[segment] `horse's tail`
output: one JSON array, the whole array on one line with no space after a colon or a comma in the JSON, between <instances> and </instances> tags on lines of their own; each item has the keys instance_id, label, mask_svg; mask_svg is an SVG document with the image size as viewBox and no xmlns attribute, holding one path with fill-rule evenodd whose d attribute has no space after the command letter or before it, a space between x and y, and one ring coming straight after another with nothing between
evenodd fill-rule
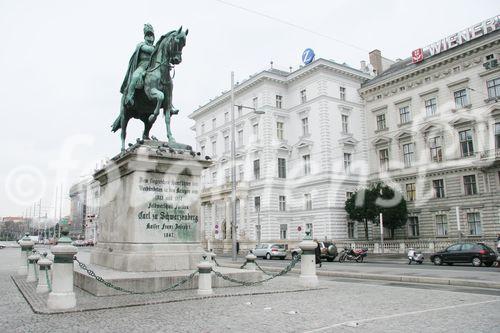
<instances>
[{"instance_id":1,"label":"horse's tail","mask_svg":"<svg viewBox=\"0 0 500 333\"><path fill-rule=\"evenodd\" d=\"M121 116L118 116L117 118L112 125L112 132L116 132L117 130L121 128Z\"/></svg>"}]
</instances>

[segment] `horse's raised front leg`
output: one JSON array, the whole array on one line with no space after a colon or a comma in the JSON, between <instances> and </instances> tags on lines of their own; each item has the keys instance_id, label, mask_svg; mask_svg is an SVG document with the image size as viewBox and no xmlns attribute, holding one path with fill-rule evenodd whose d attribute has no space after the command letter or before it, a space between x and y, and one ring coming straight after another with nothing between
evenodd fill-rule
<instances>
[{"instance_id":1,"label":"horse's raised front leg","mask_svg":"<svg viewBox=\"0 0 500 333\"><path fill-rule=\"evenodd\" d=\"M142 138L145 140L150 140L150 138L149 134L152 127L152 123L147 120L145 121L144 122L144 130Z\"/></svg>"},{"instance_id":2,"label":"horse's raised front leg","mask_svg":"<svg viewBox=\"0 0 500 333\"><path fill-rule=\"evenodd\" d=\"M148 120L151 125L156 121L157 117L159 114L160 108L163 102L164 96L163 92L155 88L152 88L150 94L151 98L156 99L157 103L154 111L152 115L149 116Z\"/></svg>"}]
</instances>

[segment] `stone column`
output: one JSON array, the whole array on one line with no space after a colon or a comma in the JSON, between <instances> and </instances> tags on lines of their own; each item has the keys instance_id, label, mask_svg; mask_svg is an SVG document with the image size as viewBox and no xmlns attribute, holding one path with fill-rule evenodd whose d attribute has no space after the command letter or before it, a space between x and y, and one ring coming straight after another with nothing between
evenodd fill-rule
<instances>
[{"instance_id":1,"label":"stone column","mask_svg":"<svg viewBox=\"0 0 500 333\"><path fill-rule=\"evenodd\" d=\"M240 201L240 220L238 226L239 227L238 232L239 236L242 231L244 231L246 236L247 234L246 215L246 199L244 198L240 198L239 203Z\"/></svg>"},{"instance_id":2,"label":"stone column","mask_svg":"<svg viewBox=\"0 0 500 333\"><path fill-rule=\"evenodd\" d=\"M299 279L303 286L310 288L318 286L318 279L316 274L315 251L317 243L309 239L304 239L299 245L302 251L301 258L301 273Z\"/></svg>"},{"instance_id":3,"label":"stone column","mask_svg":"<svg viewBox=\"0 0 500 333\"><path fill-rule=\"evenodd\" d=\"M39 275L38 284L36 289L36 293L45 293L50 291L50 290L51 280L50 282L51 277L50 268L51 270L52 261L46 258L47 254L48 253L44 253L43 256L37 263L39 267Z\"/></svg>"},{"instance_id":4,"label":"stone column","mask_svg":"<svg viewBox=\"0 0 500 333\"><path fill-rule=\"evenodd\" d=\"M255 271L256 269L256 263L255 265L256 256L252 253L248 253L250 254L247 254L245 258L246 258L247 264L246 263L245 268L246 270Z\"/></svg>"},{"instance_id":5,"label":"stone column","mask_svg":"<svg viewBox=\"0 0 500 333\"><path fill-rule=\"evenodd\" d=\"M210 295L213 293L212 286L212 279L211 274L212 270L212 266L209 262L205 261L203 261L198 264L199 279L198 280L198 289L197 294L200 295Z\"/></svg>"},{"instance_id":6,"label":"stone column","mask_svg":"<svg viewBox=\"0 0 500 333\"><path fill-rule=\"evenodd\" d=\"M29 237L28 233L25 234L25 235L19 242L21 249L19 259L18 275L27 275L28 273L28 257L31 253L33 249L34 243Z\"/></svg>"},{"instance_id":7,"label":"stone column","mask_svg":"<svg viewBox=\"0 0 500 333\"><path fill-rule=\"evenodd\" d=\"M62 233L63 237L59 239L58 245L54 246L52 250L54 257L53 273L52 290L48 296L47 305L49 309L68 309L76 306L76 300L73 288L73 257L77 252L77 248L71 245L71 240L68 236L68 230L64 230Z\"/></svg>"},{"instance_id":8,"label":"stone column","mask_svg":"<svg viewBox=\"0 0 500 333\"><path fill-rule=\"evenodd\" d=\"M28 272L26 281L29 282L33 282L37 281L38 278L37 263L41 256L37 254L35 250L34 249L32 253L28 258Z\"/></svg>"}]
</instances>

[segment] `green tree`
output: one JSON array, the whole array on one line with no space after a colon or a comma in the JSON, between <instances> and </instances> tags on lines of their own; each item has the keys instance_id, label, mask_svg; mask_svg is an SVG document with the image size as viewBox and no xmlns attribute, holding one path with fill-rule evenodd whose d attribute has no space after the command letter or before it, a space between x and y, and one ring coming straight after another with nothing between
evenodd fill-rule
<instances>
[{"instance_id":1,"label":"green tree","mask_svg":"<svg viewBox=\"0 0 500 333\"><path fill-rule=\"evenodd\" d=\"M384 184L376 183L369 187L361 189L354 193L345 203L345 209L350 219L355 221L364 222L365 238L368 239L368 220L379 225L379 213L383 214L384 227L391 229L391 235L394 235L394 229L401 228L406 224L407 218L407 209L406 202L400 193Z\"/></svg>"}]
</instances>

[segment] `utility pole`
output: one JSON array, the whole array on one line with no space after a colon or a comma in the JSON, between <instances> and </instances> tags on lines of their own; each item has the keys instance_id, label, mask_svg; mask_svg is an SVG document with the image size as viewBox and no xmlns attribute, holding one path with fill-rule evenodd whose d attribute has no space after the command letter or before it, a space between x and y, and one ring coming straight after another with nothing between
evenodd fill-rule
<instances>
[{"instance_id":1,"label":"utility pole","mask_svg":"<svg viewBox=\"0 0 500 333\"><path fill-rule=\"evenodd\" d=\"M380 226L380 231L381 243L381 247L382 255L384 252L384 241L383 224L383 214L381 213L379 214Z\"/></svg>"},{"instance_id":2,"label":"utility pole","mask_svg":"<svg viewBox=\"0 0 500 333\"><path fill-rule=\"evenodd\" d=\"M237 250L236 217L236 182L235 149L235 122L234 107L235 103L234 90L234 71L231 71L231 104L230 108L231 114L231 171L232 189L231 193L232 213L232 222L231 226L232 234L232 262L236 261Z\"/></svg>"},{"instance_id":3,"label":"utility pole","mask_svg":"<svg viewBox=\"0 0 500 333\"><path fill-rule=\"evenodd\" d=\"M60 200L59 211L59 215L58 224L59 222L60 223L62 216L62 200L63 186L61 183L60 188ZM61 225L59 223L58 233L58 238L60 238L61 232Z\"/></svg>"},{"instance_id":4,"label":"utility pole","mask_svg":"<svg viewBox=\"0 0 500 333\"><path fill-rule=\"evenodd\" d=\"M41 220L41 199L40 197L39 203L39 207L38 222L38 227L39 229L39 225Z\"/></svg>"}]
</instances>

